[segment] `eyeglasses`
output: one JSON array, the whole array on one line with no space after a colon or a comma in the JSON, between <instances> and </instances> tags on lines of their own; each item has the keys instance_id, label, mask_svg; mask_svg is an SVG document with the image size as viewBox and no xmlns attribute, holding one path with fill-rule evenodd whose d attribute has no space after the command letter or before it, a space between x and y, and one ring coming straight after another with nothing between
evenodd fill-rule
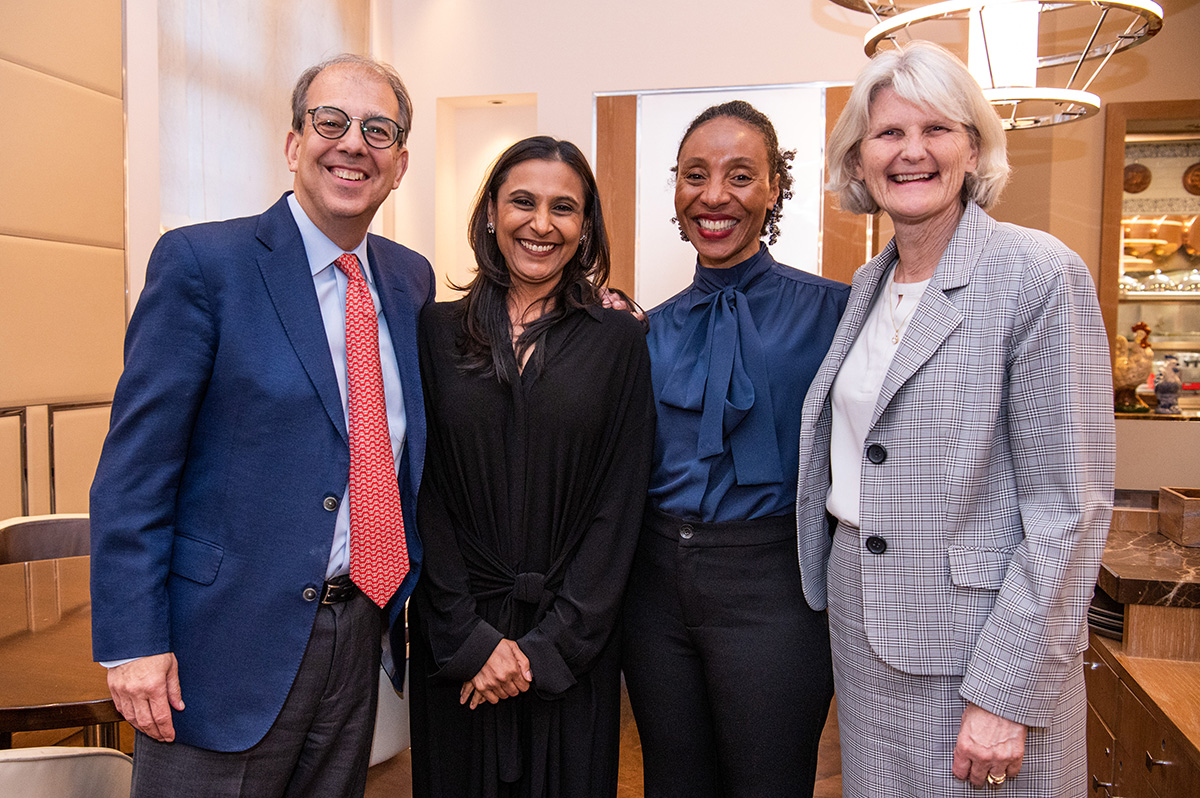
<instances>
[{"instance_id":1,"label":"eyeglasses","mask_svg":"<svg viewBox=\"0 0 1200 798\"><path fill-rule=\"evenodd\" d=\"M377 149L387 149L397 142L404 130L401 126L391 119L381 116L367 118L351 117L342 110L332 106L320 106L306 111L312 118L313 126L318 135L327 139L340 139L350 128L352 121L358 121L365 142L370 146Z\"/></svg>"}]
</instances>

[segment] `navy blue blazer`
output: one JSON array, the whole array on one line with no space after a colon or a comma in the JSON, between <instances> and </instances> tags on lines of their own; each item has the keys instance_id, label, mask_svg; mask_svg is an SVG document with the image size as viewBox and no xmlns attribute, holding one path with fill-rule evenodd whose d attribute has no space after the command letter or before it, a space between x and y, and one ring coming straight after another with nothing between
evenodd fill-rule
<instances>
[{"instance_id":1,"label":"navy blue blazer","mask_svg":"<svg viewBox=\"0 0 1200 798\"><path fill-rule=\"evenodd\" d=\"M306 253L285 197L260 216L187 227L165 233L150 256L145 287L131 319L125 343L125 369L114 394L111 424L91 490L93 654L100 662L174 651L186 710L172 713L177 741L218 751L243 751L260 741L279 713L304 655L318 605L304 591L322 585L333 540L336 510L348 483L349 448L343 408ZM428 260L392 241L369 235L368 254L399 365L408 427L398 474L412 571L388 607L396 652L404 652L403 604L418 577L422 551L415 512L427 438L416 345L419 309L433 299L435 284Z\"/></svg>"}]
</instances>

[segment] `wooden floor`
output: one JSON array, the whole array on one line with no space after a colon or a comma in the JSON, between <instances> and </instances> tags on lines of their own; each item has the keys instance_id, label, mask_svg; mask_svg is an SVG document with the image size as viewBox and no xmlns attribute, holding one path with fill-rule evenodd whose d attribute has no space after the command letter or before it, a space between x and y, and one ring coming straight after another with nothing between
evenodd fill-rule
<instances>
[{"instance_id":1,"label":"wooden floor","mask_svg":"<svg viewBox=\"0 0 1200 798\"><path fill-rule=\"evenodd\" d=\"M643 790L640 744L627 697L622 691L622 722L618 798L641 798ZM369 773L365 798L411 798L411 763L409 752L405 751L388 761L373 767ZM839 743L835 705L832 709L821 740L815 794L815 798L841 798L842 793Z\"/></svg>"},{"instance_id":2,"label":"wooden floor","mask_svg":"<svg viewBox=\"0 0 1200 798\"><path fill-rule=\"evenodd\" d=\"M620 765L618 798L642 798L643 789L640 742L627 698L623 689L622 702ZM814 798L841 798L842 791L839 742L835 701L831 709L821 740ZM370 769L365 798L411 798L411 759L407 750L395 757ZM14 747L45 745L83 745L83 734L81 730L75 730L64 737L64 731L14 733ZM132 752L132 732L126 724L121 724L120 746L127 754Z\"/></svg>"}]
</instances>

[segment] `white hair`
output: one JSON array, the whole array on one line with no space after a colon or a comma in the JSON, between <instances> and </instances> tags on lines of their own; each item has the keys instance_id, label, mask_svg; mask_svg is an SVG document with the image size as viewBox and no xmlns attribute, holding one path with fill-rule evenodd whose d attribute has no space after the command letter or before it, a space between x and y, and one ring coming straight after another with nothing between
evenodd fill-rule
<instances>
[{"instance_id":1,"label":"white hair","mask_svg":"<svg viewBox=\"0 0 1200 798\"><path fill-rule=\"evenodd\" d=\"M828 140L826 152L828 175L826 189L837 194L842 208L853 213L870 214L881 210L863 181L854 175L860 162L859 147L868 130L871 103L881 90L890 88L899 97L913 104L931 109L964 126L978 151L976 171L966 174L962 191L963 200L972 200L986 210L997 202L1009 176L1005 133L997 113L983 95L978 83L959 59L943 47L928 41L915 41L893 49L879 52L858 76L849 99Z\"/></svg>"}]
</instances>

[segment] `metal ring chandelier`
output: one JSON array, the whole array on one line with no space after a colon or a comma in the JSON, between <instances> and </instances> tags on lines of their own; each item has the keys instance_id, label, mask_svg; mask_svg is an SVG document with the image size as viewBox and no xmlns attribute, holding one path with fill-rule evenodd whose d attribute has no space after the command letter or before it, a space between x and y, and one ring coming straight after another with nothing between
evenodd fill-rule
<instances>
[{"instance_id":1,"label":"metal ring chandelier","mask_svg":"<svg viewBox=\"0 0 1200 798\"><path fill-rule=\"evenodd\" d=\"M933 3L910 0L830 0L839 6L873 15L878 23L864 37L864 51L871 57L881 47L902 46L899 36L906 33L911 40L914 26L941 20L968 24L968 66L1000 116L1006 130L1039 127L1079 120L1098 111L1101 98L1087 90L1113 54L1145 42L1162 28L1163 16L1161 6L1149 0L947 0ZM1056 41L1053 35L1045 37L1049 44L1044 46L1039 36L1040 24L1045 15L1068 11L1071 15L1056 33L1065 37L1065 42ZM1037 71L1074 65L1063 87L1038 86ZM1103 59L1079 89L1073 88L1086 60ZM1081 16L1095 12L1095 24L1080 25Z\"/></svg>"}]
</instances>

